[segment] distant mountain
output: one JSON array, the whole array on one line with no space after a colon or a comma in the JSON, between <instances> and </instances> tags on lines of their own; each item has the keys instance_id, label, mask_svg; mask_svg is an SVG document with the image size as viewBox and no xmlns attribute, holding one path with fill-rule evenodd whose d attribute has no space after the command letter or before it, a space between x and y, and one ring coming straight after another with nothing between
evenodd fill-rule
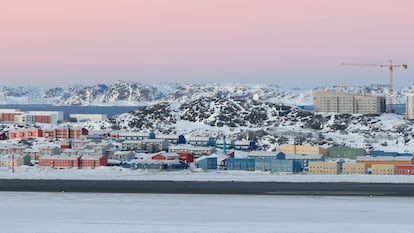
<instances>
[{"instance_id":1,"label":"distant mountain","mask_svg":"<svg viewBox=\"0 0 414 233\"><path fill-rule=\"evenodd\" d=\"M119 81L110 85L104 84L99 84L90 86L80 85L76 85L65 88L61 87L46 89L23 86L24 87L10 87L0 86L0 104L44 104L67 105L145 105L163 102L174 102L185 103L203 97L218 97L234 99L253 99L275 103L281 103L294 106L307 105L312 105L312 101L311 90L291 89L281 88L275 85L253 85L229 83L230 84L170 84L166 83L162 84L147 85L126 81ZM381 95L387 96L388 92L388 86L384 85L371 85L360 87L347 87L341 86L321 87L325 89L355 93ZM394 90L395 104L404 103L405 99L404 93L410 92L414 92L414 87L399 89Z\"/></svg>"},{"instance_id":2,"label":"distant mountain","mask_svg":"<svg viewBox=\"0 0 414 233\"><path fill-rule=\"evenodd\" d=\"M145 85L134 82L119 81L111 85L99 84L91 86L77 85L71 86L67 88L57 87L49 89L36 88L32 87L19 87L15 88L0 86L0 104L45 104L68 105L139 105L146 102L156 101L165 97L176 89L178 85L174 84Z\"/></svg>"}]
</instances>

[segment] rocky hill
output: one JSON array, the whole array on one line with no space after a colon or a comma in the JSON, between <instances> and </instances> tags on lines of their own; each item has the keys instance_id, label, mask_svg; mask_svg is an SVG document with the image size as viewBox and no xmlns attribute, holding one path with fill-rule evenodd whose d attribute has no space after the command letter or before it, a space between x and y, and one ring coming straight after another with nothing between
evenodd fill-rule
<instances>
[{"instance_id":1,"label":"rocky hill","mask_svg":"<svg viewBox=\"0 0 414 233\"><path fill-rule=\"evenodd\" d=\"M144 85L132 82L120 81L112 85L74 86L67 88L54 88L46 90L25 87L15 88L0 87L0 101L7 102L11 100L28 103L41 102L73 105L104 104L109 105L130 104L142 106L134 112L123 114L105 121L83 123L85 127L94 130L132 130L154 132L170 134L183 134L187 136L213 136L220 140L224 136L230 139L238 139L255 140L261 149L272 150L277 146L284 143L331 145L343 145L388 151L409 152L414 152L413 123L409 121L404 120L402 115L388 113L377 116L371 116L344 114L316 114L296 107L302 105L311 105L311 90L289 89L284 89L277 86L261 85L221 84L172 84ZM387 95L388 91L387 86L372 85L365 87L327 87L323 88L354 93ZM404 93L414 93L413 87L396 90L396 103L400 103L404 98Z\"/></svg>"},{"instance_id":2,"label":"rocky hill","mask_svg":"<svg viewBox=\"0 0 414 233\"><path fill-rule=\"evenodd\" d=\"M412 122L404 120L402 115L388 113L377 116L370 116L355 114L316 114L295 107L252 99L215 97L201 97L186 103L166 102L144 107L133 112L121 115L103 122L86 124L85 126L91 129L146 131L167 134L183 134L187 136L213 136L219 140L224 136L230 139L236 139L255 140L261 149L271 150L281 144L288 143L330 146L335 145L342 145L387 151L414 152L414 131Z\"/></svg>"}]
</instances>

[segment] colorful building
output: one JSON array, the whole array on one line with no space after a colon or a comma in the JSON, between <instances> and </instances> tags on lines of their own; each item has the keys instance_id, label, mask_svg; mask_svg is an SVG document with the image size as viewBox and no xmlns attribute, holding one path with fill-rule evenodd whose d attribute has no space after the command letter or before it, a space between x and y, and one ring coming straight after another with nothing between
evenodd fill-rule
<instances>
[{"instance_id":1,"label":"colorful building","mask_svg":"<svg viewBox=\"0 0 414 233\"><path fill-rule=\"evenodd\" d=\"M217 157L211 156L203 156L197 159L196 158L196 163L197 167L205 170L216 169L218 168L218 162Z\"/></svg>"},{"instance_id":2,"label":"colorful building","mask_svg":"<svg viewBox=\"0 0 414 233\"><path fill-rule=\"evenodd\" d=\"M93 168L103 166L108 166L108 157L103 155L99 156L89 155L82 155L80 159L80 167L83 168Z\"/></svg>"},{"instance_id":3,"label":"colorful building","mask_svg":"<svg viewBox=\"0 0 414 233\"><path fill-rule=\"evenodd\" d=\"M255 159L253 158L228 158L226 161L226 169L229 170L237 170L254 171L255 169Z\"/></svg>"},{"instance_id":4,"label":"colorful building","mask_svg":"<svg viewBox=\"0 0 414 233\"><path fill-rule=\"evenodd\" d=\"M161 152L163 153L158 153L150 157L150 160L179 160L180 156L179 154L175 153L169 153Z\"/></svg>"},{"instance_id":5,"label":"colorful building","mask_svg":"<svg viewBox=\"0 0 414 233\"><path fill-rule=\"evenodd\" d=\"M0 156L0 167L10 167L14 166L16 167L26 165L31 165L31 160L30 156L26 155L17 154L13 155L10 155Z\"/></svg>"},{"instance_id":6,"label":"colorful building","mask_svg":"<svg viewBox=\"0 0 414 233\"><path fill-rule=\"evenodd\" d=\"M43 167L62 168L80 168L80 160L81 156L79 155L72 155L61 154L57 155L44 155L40 157L39 162L39 166Z\"/></svg>"},{"instance_id":7,"label":"colorful building","mask_svg":"<svg viewBox=\"0 0 414 233\"><path fill-rule=\"evenodd\" d=\"M330 158L338 158L355 159L359 156L365 156L366 154L366 150L362 148L354 148L343 146L333 146L328 149L329 153L328 153Z\"/></svg>"},{"instance_id":8,"label":"colorful building","mask_svg":"<svg viewBox=\"0 0 414 233\"><path fill-rule=\"evenodd\" d=\"M364 163L343 163L342 166L342 174L367 174L367 165Z\"/></svg>"},{"instance_id":9,"label":"colorful building","mask_svg":"<svg viewBox=\"0 0 414 233\"><path fill-rule=\"evenodd\" d=\"M396 174L399 175L414 175L414 165L396 165Z\"/></svg>"},{"instance_id":10,"label":"colorful building","mask_svg":"<svg viewBox=\"0 0 414 233\"><path fill-rule=\"evenodd\" d=\"M291 160L279 159L272 157L266 157L268 158L262 157L256 157L255 160L255 170L258 171L267 171L279 173L296 173L301 172L301 164L295 161Z\"/></svg>"},{"instance_id":11,"label":"colorful building","mask_svg":"<svg viewBox=\"0 0 414 233\"><path fill-rule=\"evenodd\" d=\"M309 162L308 171L309 174L319 174L336 175L340 173L340 167L338 163L334 162L321 162L311 161L313 162Z\"/></svg>"},{"instance_id":12,"label":"colorful building","mask_svg":"<svg viewBox=\"0 0 414 233\"><path fill-rule=\"evenodd\" d=\"M13 130L9 131L9 139L13 140L14 139L27 139L32 138L43 137L43 132L41 129L35 128L27 128L29 129L25 129Z\"/></svg>"},{"instance_id":13,"label":"colorful building","mask_svg":"<svg viewBox=\"0 0 414 233\"><path fill-rule=\"evenodd\" d=\"M10 123L15 122L17 116L20 116L24 113L17 109L0 109L0 121Z\"/></svg>"},{"instance_id":14,"label":"colorful building","mask_svg":"<svg viewBox=\"0 0 414 233\"><path fill-rule=\"evenodd\" d=\"M413 157L411 156L399 156L395 157L389 156L378 156L374 157L368 156L358 156L356 160L357 163L365 163L367 166L367 168L371 168L373 164L383 164L402 165L412 165L413 163Z\"/></svg>"},{"instance_id":15,"label":"colorful building","mask_svg":"<svg viewBox=\"0 0 414 233\"><path fill-rule=\"evenodd\" d=\"M319 146L305 145L296 145L284 144L279 147L279 149L280 151L286 154L295 154L310 155L321 154L327 156L328 154L328 150L324 148Z\"/></svg>"},{"instance_id":16,"label":"colorful building","mask_svg":"<svg viewBox=\"0 0 414 233\"><path fill-rule=\"evenodd\" d=\"M371 168L371 171L372 175L395 175L396 173L396 165L394 164L373 164Z\"/></svg>"}]
</instances>

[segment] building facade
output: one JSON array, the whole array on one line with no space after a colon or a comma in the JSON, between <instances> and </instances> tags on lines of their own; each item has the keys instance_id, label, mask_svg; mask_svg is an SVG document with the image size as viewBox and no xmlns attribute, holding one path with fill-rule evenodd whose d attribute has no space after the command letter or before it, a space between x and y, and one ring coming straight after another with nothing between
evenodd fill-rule
<instances>
[{"instance_id":1,"label":"building facade","mask_svg":"<svg viewBox=\"0 0 414 233\"><path fill-rule=\"evenodd\" d=\"M17 109L0 109L0 121L5 122L7 122L12 123L10 122L15 122L16 118L16 116L20 116L24 113Z\"/></svg>"},{"instance_id":2,"label":"building facade","mask_svg":"<svg viewBox=\"0 0 414 233\"><path fill-rule=\"evenodd\" d=\"M103 155L99 156L87 155L80 157L80 167L85 168L93 168L103 166L107 166L108 164L108 157Z\"/></svg>"},{"instance_id":3,"label":"building facade","mask_svg":"<svg viewBox=\"0 0 414 233\"><path fill-rule=\"evenodd\" d=\"M321 154L327 156L328 154L328 150L324 148L319 146L305 145L296 145L284 144L279 147L279 149L280 151L286 154L292 154L311 155L316 155Z\"/></svg>"},{"instance_id":4,"label":"building facade","mask_svg":"<svg viewBox=\"0 0 414 233\"><path fill-rule=\"evenodd\" d=\"M395 175L396 171L396 165L394 164L373 164L371 170L372 168L372 174L375 175Z\"/></svg>"},{"instance_id":5,"label":"building facade","mask_svg":"<svg viewBox=\"0 0 414 233\"><path fill-rule=\"evenodd\" d=\"M405 118L408 120L414 120L414 93L408 93L410 94L406 94L406 111Z\"/></svg>"},{"instance_id":6,"label":"building facade","mask_svg":"<svg viewBox=\"0 0 414 233\"><path fill-rule=\"evenodd\" d=\"M342 166L342 174L367 174L367 165L364 163L343 163Z\"/></svg>"},{"instance_id":7,"label":"building facade","mask_svg":"<svg viewBox=\"0 0 414 233\"><path fill-rule=\"evenodd\" d=\"M254 171L255 169L255 159L253 158L228 158L226 161L226 169L229 170L237 170Z\"/></svg>"},{"instance_id":8,"label":"building facade","mask_svg":"<svg viewBox=\"0 0 414 233\"><path fill-rule=\"evenodd\" d=\"M414 175L414 165L397 165L396 168L396 174L399 175Z\"/></svg>"},{"instance_id":9,"label":"building facade","mask_svg":"<svg viewBox=\"0 0 414 233\"><path fill-rule=\"evenodd\" d=\"M382 164L403 165L412 165L414 160L412 156L400 156L396 157L388 156L378 156L374 157L366 156L358 156L356 160L357 163L365 163L367 166L367 168L371 168L374 165Z\"/></svg>"},{"instance_id":10,"label":"building facade","mask_svg":"<svg viewBox=\"0 0 414 233\"><path fill-rule=\"evenodd\" d=\"M338 163L334 162L321 162L311 161L313 162L309 162L308 171L311 174L323 174L336 175L340 173L340 167Z\"/></svg>"},{"instance_id":11,"label":"building facade","mask_svg":"<svg viewBox=\"0 0 414 233\"><path fill-rule=\"evenodd\" d=\"M203 156L196 160L196 163L197 167L206 170L212 169L216 169L218 168L217 164L218 162L217 157L213 157Z\"/></svg>"},{"instance_id":12,"label":"building facade","mask_svg":"<svg viewBox=\"0 0 414 233\"><path fill-rule=\"evenodd\" d=\"M354 148L343 146L334 146L329 148L329 153L328 153L330 158L340 158L355 159L359 156L365 156L366 154L366 153L365 149L361 148Z\"/></svg>"},{"instance_id":13,"label":"building facade","mask_svg":"<svg viewBox=\"0 0 414 233\"><path fill-rule=\"evenodd\" d=\"M39 162L39 166L45 167L60 168L79 168L80 166L80 157L82 156L76 155L67 155L61 154L59 155L45 155L40 157Z\"/></svg>"},{"instance_id":14,"label":"building facade","mask_svg":"<svg viewBox=\"0 0 414 233\"><path fill-rule=\"evenodd\" d=\"M32 138L43 137L43 132L41 129L35 128L30 128L26 129L12 130L9 132L9 139L27 139Z\"/></svg>"},{"instance_id":15,"label":"building facade","mask_svg":"<svg viewBox=\"0 0 414 233\"><path fill-rule=\"evenodd\" d=\"M107 115L105 114L71 114L68 116L72 119L74 119L78 122L91 121L99 121L107 119Z\"/></svg>"},{"instance_id":16,"label":"building facade","mask_svg":"<svg viewBox=\"0 0 414 233\"><path fill-rule=\"evenodd\" d=\"M333 112L338 113L361 114L380 114L386 111L386 102L384 96L378 96L355 94L332 91L316 89L312 91L313 101L313 108L314 112Z\"/></svg>"}]
</instances>

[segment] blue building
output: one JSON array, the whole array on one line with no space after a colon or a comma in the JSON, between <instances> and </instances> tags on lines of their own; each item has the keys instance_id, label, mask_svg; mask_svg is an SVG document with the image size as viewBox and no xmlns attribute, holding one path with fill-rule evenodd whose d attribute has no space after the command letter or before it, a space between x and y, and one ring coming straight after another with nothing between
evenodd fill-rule
<instances>
[{"instance_id":1,"label":"blue building","mask_svg":"<svg viewBox=\"0 0 414 233\"><path fill-rule=\"evenodd\" d=\"M255 169L255 159L253 158L228 158L226 161L226 169L229 170L239 170L254 171Z\"/></svg>"},{"instance_id":2,"label":"blue building","mask_svg":"<svg viewBox=\"0 0 414 233\"><path fill-rule=\"evenodd\" d=\"M197 159L197 167L200 168L207 170L212 169L217 169L217 157L210 157L204 156Z\"/></svg>"},{"instance_id":3,"label":"blue building","mask_svg":"<svg viewBox=\"0 0 414 233\"><path fill-rule=\"evenodd\" d=\"M255 161L255 170L267 171L274 172L295 173L301 172L302 168L301 164L297 161L292 160L288 160L273 158L256 158Z\"/></svg>"},{"instance_id":4,"label":"blue building","mask_svg":"<svg viewBox=\"0 0 414 233\"><path fill-rule=\"evenodd\" d=\"M309 162L314 161L325 161L325 155L321 154L309 154L305 155L299 154L286 154L285 157L286 160L293 160L293 162L300 164L301 170L302 171L306 168L308 167Z\"/></svg>"},{"instance_id":5,"label":"blue building","mask_svg":"<svg viewBox=\"0 0 414 233\"><path fill-rule=\"evenodd\" d=\"M137 160L130 163L131 165L131 169L136 170L134 169L154 170L182 170L188 168L188 165L182 161L178 160Z\"/></svg>"},{"instance_id":6,"label":"blue building","mask_svg":"<svg viewBox=\"0 0 414 233\"><path fill-rule=\"evenodd\" d=\"M399 156L413 156L413 154L411 153L404 153L392 152L388 152L377 150L373 150L369 152L369 155L373 157L382 156L396 157Z\"/></svg>"}]
</instances>

